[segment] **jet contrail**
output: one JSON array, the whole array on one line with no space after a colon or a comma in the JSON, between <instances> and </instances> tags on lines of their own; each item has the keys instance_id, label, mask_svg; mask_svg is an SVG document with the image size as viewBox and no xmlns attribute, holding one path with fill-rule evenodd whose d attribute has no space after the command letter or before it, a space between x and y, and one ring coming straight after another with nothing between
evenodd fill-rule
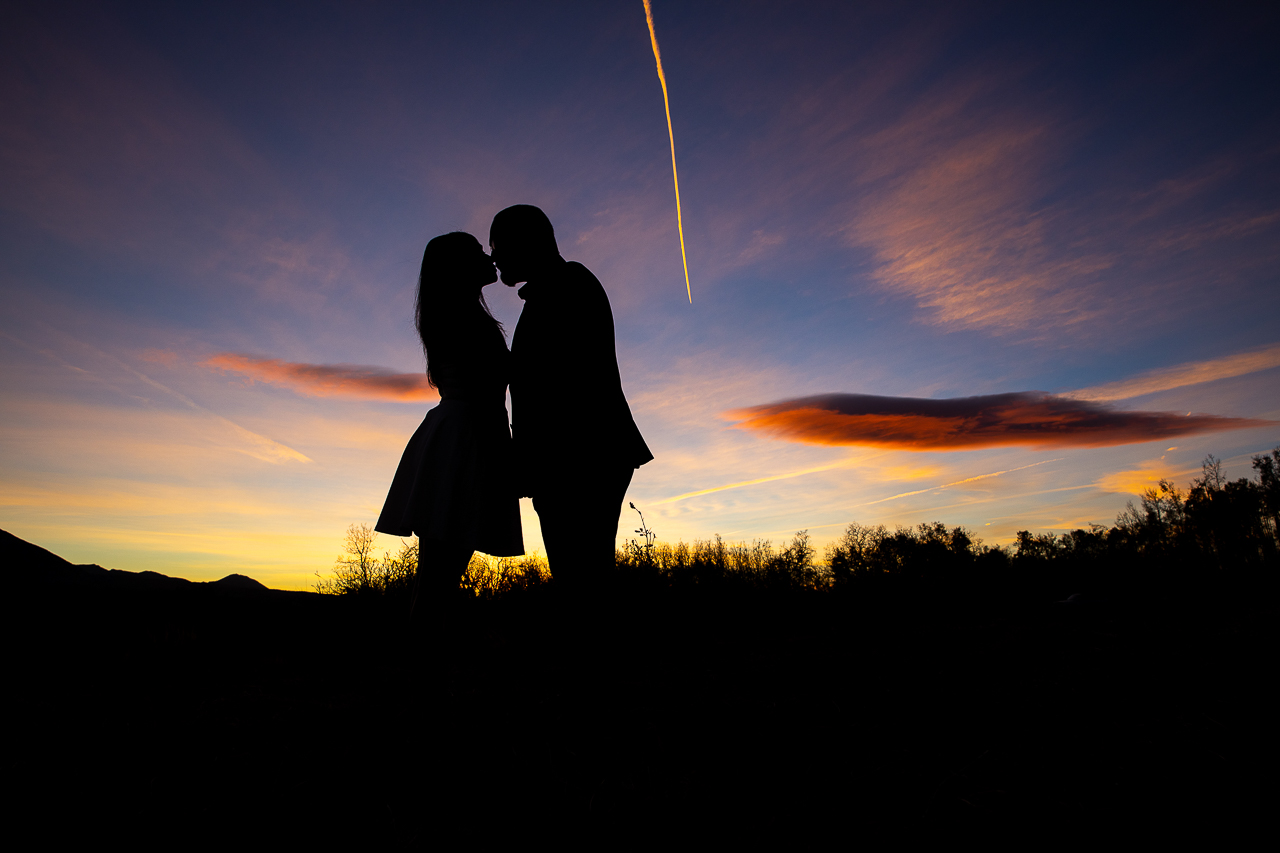
<instances>
[{"instance_id":1,"label":"jet contrail","mask_svg":"<svg viewBox=\"0 0 1280 853\"><path fill-rule=\"evenodd\" d=\"M649 0L643 0L644 7L659 79L662 88L670 141L677 212L677 221L687 293L691 305L692 302L683 235L682 219L675 154L674 141L666 82L655 32L651 8Z\"/></svg>"},{"instance_id":2,"label":"jet contrail","mask_svg":"<svg viewBox=\"0 0 1280 853\"><path fill-rule=\"evenodd\" d=\"M1062 461L1062 457L1038 462L1012 469L1008 469L963 479L959 481L925 489L908 492L861 504L853 505L853 508L869 506L906 497L943 489L962 484L985 479L1057 461Z\"/></svg>"},{"instance_id":3,"label":"jet contrail","mask_svg":"<svg viewBox=\"0 0 1280 853\"><path fill-rule=\"evenodd\" d=\"M861 460L856 457L822 466L784 473L690 492L650 503L655 506L683 500L707 494L820 472L851 466ZM915 491L908 492L865 503L854 505L850 508L869 506L905 497L912 496L1001 475L1062 460L1058 458L1034 463L1016 468L979 475L950 483Z\"/></svg>"},{"instance_id":4,"label":"jet contrail","mask_svg":"<svg viewBox=\"0 0 1280 853\"><path fill-rule=\"evenodd\" d=\"M842 460L832 464L775 475L708 488L682 494L654 502L648 505L661 505L711 493L810 474L850 466L859 460L857 458Z\"/></svg>"}]
</instances>

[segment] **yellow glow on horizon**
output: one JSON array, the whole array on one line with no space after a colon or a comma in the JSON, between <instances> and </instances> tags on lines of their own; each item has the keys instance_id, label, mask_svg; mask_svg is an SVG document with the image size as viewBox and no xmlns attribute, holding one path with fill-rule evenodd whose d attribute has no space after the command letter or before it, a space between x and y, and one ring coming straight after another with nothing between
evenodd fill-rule
<instances>
[{"instance_id":1,"label":"yellow glow on horizon","mask_svg":"<svg viewBox=\"0 0 1280 853\"><path fill-rule=\"evenodd\" d=\"M674 144L674 137L670 113L667 86L661 60L651 9L650 0L643 0L644 9L659 78L664 98L664 105L669 134L677 211L677 221L687 293L690 305L692 301L683 234L682 218Z\"/></svg>"},{"instance_id":2,"label":"yellow glow on horizon","mask_svg":"<svg viewBox=\"0 0 1280 853\"><path fill-rule=\"evenodd\" d=\"M177 528L152 518L127 528L111 523L77 523L72 534L61 520L12 525L9 532L76 563L78 554L87 562L127 571L151 571L196 582L213 581L233 573L246 575L273 589L312 590L318 572L324 576L341 553L344 526L332 523L288 533L275 529L253 529L229 520L205 526L193 521L190 527ZM389 537L379 537L377 553L396 551L396 543ZM122 551L128 554L123 558L116 555Z\"/></svg>"}]
</instances>

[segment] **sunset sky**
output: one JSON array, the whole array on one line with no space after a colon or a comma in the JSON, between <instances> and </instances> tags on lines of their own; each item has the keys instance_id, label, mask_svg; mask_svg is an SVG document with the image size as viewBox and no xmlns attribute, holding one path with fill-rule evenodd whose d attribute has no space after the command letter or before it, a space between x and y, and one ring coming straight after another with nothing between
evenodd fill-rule
<instances>
[{"instance_id":1,"label":"sunset sky","mask_svg":"<svg viewBox=\"0 0 1280 853\"><path fill-rule=\"evenodd\" d=\"M413 289L425 241L455 229L486 239L492 214L513 203L538 204L553 220L563 255L591 268L613 300L622 382L655 459L637 472L629 494L661 539L783 540L805 528L820 546L849 524L961 523L989 542L1113 521L1129 500L1164 476L1185 487L1211 452L1232 478L1251 474L1250 457L1280 445L1280 102L1275 18L1218 6L1037 4L652 3L669 90L693 305L685 295L664 105L641 0L578 3L194 3L6 4L0 24L0 527L74 561L209 580L240 571L278 588L303 588L333 564L348 524L374 522L405 443L433 401L411 317ZM509 332L520 314L516 292L496 283L485 293ZM524 500L525 548L542 549L535 513Z\"/></svg>"}]
</instances>

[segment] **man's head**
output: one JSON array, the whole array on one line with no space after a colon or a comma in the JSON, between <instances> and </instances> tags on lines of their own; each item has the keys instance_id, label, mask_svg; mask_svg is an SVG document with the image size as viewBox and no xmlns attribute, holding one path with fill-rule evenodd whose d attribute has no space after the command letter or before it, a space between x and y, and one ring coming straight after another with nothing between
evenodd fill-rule
<instances>
[{"instance_id":1,"label":"man's head","mask_svg":"<svg viewBox=\"0 0 1280 853\"><path fill-rule=\"evenodd\" d=\"M527 281L540 269L560 257L551 223L541 209L531 205L515 205L500 211L493 220L489 240L490 252L501 273L502 283L512 286Z\"/></svg>"}]
</instances>

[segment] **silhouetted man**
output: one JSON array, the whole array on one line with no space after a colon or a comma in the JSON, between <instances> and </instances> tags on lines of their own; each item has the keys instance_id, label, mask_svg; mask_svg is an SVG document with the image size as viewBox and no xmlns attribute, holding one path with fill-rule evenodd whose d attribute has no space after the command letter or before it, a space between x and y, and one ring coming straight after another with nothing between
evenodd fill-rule
<instances>
[{"instance_id":1,"label":"silhouetted man","mask_svg":"<svg viewBox=\"0 0 1280 853\"><path fill-rule=\"evenodd\" d=\"M512 339L513 368L511 377L512 433L522 480L522 494L531 497L539 519L552 574L557 581L579 591L590 585L595 574L611 566L621 506L635 469L653 458L633 419L621 385L615 347L613 317L607 295L597 278L580 263L565 261L559 253L551 222L538 207L518 205L499 211L490 228L490 250L505 285L526 284L517 292L525 303Z\"/></svg>"}]
</instances>

